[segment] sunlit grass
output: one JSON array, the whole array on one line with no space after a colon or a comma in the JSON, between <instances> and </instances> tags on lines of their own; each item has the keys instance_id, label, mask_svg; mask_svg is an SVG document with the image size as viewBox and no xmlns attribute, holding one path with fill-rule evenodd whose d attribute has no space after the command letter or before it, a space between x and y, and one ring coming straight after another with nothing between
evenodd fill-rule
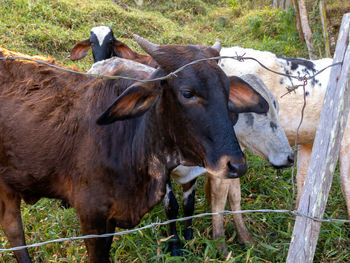
<instances>
[{"instance_id":1,"label":"sunlit grass","mask_svg":"<svg viewBox=\"0 0 350 263\"><path fill-rule=\"evenodd\" d=\"M230 216L225 216L225 221L227 252L232 252L228 261L226 261L227 254L223 255L216 252L215 246L219 241L211 240L211 217L204 217L193 220L194 234L194 239L190 241L182 240L185 252L183 257L172 258L166 253L167 243L162 240L167 237L167 226L156 227L132 234L114 237L111 252L111 258L116 262L284 262L286 258L295 218L287 214L271 213L252 213L244 215L248 228L254 237L256 244L251 246L245 246L238 243L236 230ZM292 196L291 181L291 169L284 170L280 175L264 161L259 158L248 155L249 171L241 180L242 190L242 209L289 209ZM29 244L65 237L77 236L81 235L78 219L73 209L62 209L57 201L44 199L33 206L22 205L22 210L27 242ZM344 223L323 223L314 262L346 262L350 259L349 242L349 227ZM85 262L87 255L83 241L66 241L28 249L35 262ZM339 173L337 171L330 195L326 212L326 216L336 218L346 218L345 204L340 191ZM167 221L161 203L143 218L140 227L156 222ZM200 178L196 199L196 214L210 211L203 189L205 178ZM2 255L1 262L15 262L10 252ZM0 243L3 248L8 246L7 240L1 231L0 238ZM180 199L180 187L174 184ZM178 228L181 233L183 224L178 222ZM117 228L115 232L123 230Z\"/></svg>"}]
</instances>

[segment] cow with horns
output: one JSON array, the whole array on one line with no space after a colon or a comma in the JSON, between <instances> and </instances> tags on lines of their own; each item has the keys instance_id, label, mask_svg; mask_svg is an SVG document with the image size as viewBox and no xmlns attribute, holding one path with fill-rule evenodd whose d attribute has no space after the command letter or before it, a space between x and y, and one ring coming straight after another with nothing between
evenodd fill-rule
<instances>
[{"instance_id":1,"label":"cow with horns","mask_svg":"<svg viewBox=\"0 0 350 263\"><path fill-rule=\"evenodd\" d=\"M136 61L140 63L155 67L158 65L156 61L149 56L141 54L130 49L127 45L120 41L115 38L112 29L106 26L99 26L91 28L90 37L87 39L76 43L71 51L70 56L72 61L79 60L85 57L89 49L91 48L94 61L94 63L110 58L114 56L120 57Z\"/></svg>"},{"instance_id":2,"label":"cow with horns","mask_svg":"<svg viewBox=\"0 0 350 263\"><path fill-rule=\"evenodd\" d=\"M296 85L300 85L300 82L287 76L282 77L263 68L259 64L252 60L239 61L229 58L220 59L219 65L228 76L234 75L239 76L247 74L253 74L260 77L266 85L279 100L281 109L279 115L283 127L290 143L294 144L300 120L299 116L304 103L304 94L302 89L298 89L283 99L281 97L286 94L288 87L292 87ZM302 124L299 130L298 139L299 146L298 153L298 159L297 180L298 192L296 202L298 205L306 175L319 118L323 99L329 79L330 69L327 69L309 80L305 87L306 105ZM297 58L279 57L270 52L262 51L234 46L235 47L222 48L220 52L220 56L234 56L243 54L247 57L252 57L263 62L265 66L275 71L300 77L304 76L309 77L332 64L332 58L325 58L317 60L310 60ZM350 125L347 125L341 147L339 160L340 164L341 184L342 190L347 206L348 217L350 218L350 186L348 183L350 180L350 163L348 151L350 143ZM119 52L119 57L124 57L123 53ZM135 51L129 51L136 54Z\"/></svg>"},{"instance_id":3,"label":"cow with horns","mask_svg":"<svg viewBox=\"0 0 350 263\"><path fill-rule=\"evenodd\" d=\"M11 245L22 247L25 243L20 208L21 199L32 205L42 197L55 198L68 201L78 214L83 235L112 233L116 226L126 228L136 226L144 214L163 199L169 172L179 164L203 166L215 176L222 178L238 178L246 172L247 167L232 126L232 115L247 111L265 113L268 109L268 104L251 86L240 80L231 83L215 61L205 61L189 66L177 74L176 78L147 82L132 82L124 80L107 80L63 71L31 61L0 59L0 223ZM157 45L135 35L136 41L160 66L149 78L159 78L194 60L213 57L219 54L217 43L212 47L199 46ZM89 258L87 262L110 262L109 255L112 237L85 239ZM27 249L21 249L14 252L18 262L31 262ZM18 55L0 48L0 57L5 58Z\"/></svg>"},{"instance_id":4,"label":"cow with horns","mask_svg":"<svg viewBox=\"0 0 350 263\"><path fill-rule=\"evenodd\" d=\"M246 75L241 78L255 88L255 90L266 99L269 104L269 112L265 114L241 113L235 126L235 131L241 146L246 148L253 153L269 161L274 167L279 168L288 167L292 165L294 160L294 156L278 118L278 101L263 83L260 78L254 75ZM211 204L213 213L223 210L228 199L232 210L240 210L240 203L241 199L239 179L229 180L222 180L209 176L208 184L211 187L206 187ZM194 209L196 182L197 177L205 173L207 169L200 167L179 166L173 170L171 174L173 179L182 185L183 191L183 209L185 216L189 216L193 215ZM95 63L88 72L94 74L108 74L117 68L124 67L128 67L150 75L155 69L127 59L115 57ZM178 215L178 203L172 190L170 178L167 183L166 192L164 203L166 214L169 219L175 219ZM241 242L246 243L251 242L251 236L245 225L243 218L241 214L234 214L233 218L236 225L238 237ZM182 255L180 241L176 228L176 223L170 223L170 235L174 236L169 241L169 250L172 256ZM213 235L214 239L224 236L223 219L223 215L213 215ZM184 237L187 241L193 237L193 232L191 226L191 220L185 221ZM224 248L224 243L217 248Z\"/></svg>"}]
</instances>

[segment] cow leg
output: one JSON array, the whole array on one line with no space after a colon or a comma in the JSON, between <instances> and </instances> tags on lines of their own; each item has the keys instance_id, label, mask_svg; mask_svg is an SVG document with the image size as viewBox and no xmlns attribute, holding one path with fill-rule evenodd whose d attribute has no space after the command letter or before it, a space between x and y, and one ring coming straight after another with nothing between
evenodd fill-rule
<instances>
[{"instance_id":1,"label":"cow leg","mask_svg":"<svg viewBox=\"0 0 350 263\"><path fill-rule=\"evenodd\" d=\"M232 211L240 211L241 209L240 203L241 201L241 196L240 179L238 178L239 179L234 179L230 180L230 185L228 193L228 195L230 206ZM233 214L233 219L237 229L237 233L238 235L239 241L245 244L249 243L252 241L252 237L250 233L246 227L242 214L238 213L240 214Z\"/></svg>"},{"instance_id":2,"label":"cow leg","mask_svg":"<svg viewBox=\"0 0 350 263\"><path fill-rule=\"evenodd\" d=\"M182 185L183 193L183 207L184 215L185 217L192 216L194 212L195 200L196 180L198 179L194 179L194 180ZM185 223L184 236L185 240L189 240L193 238L192 221L192 219L190 219L185 221Z\"/></svg>"},{"instance_id":3,"label":"cow leg","mask_svg":"<svg viewBox=\"0 0 350 263\"><path fill-rule=\"evenodd\" d=\"M167 218L170 219L176 219L178 215L178 212L179 206L175 196L172 190L170 179L169 179L166 184L166 193L164 199L164 206ZM172 256L181 256L182 254L179 236L178 235L176 227L176 222L174 222L169 224L169 229L170 233L169 234L174 236L169 240L168 252L169 250L171 255Z\"/></svg>"},{"instance_id":4,"label":"cow leg","mask_svg":"<svg viewBox=\"0 0 350 263\"><path fill-rule=\"evenodd\" d=\"M298 148L297 163L297 177L296 175L297 183L297 193L296 204L296 208L298 208L299 203L301 196L305 180L311 156L312 149L312 145L300 145L299 150Z\"/></svg>"},{"instance_id":5,"label":"cow leg","mask_svg":"<svg viewBox=\"0 0 350 263\"><path fill-rule=\"evenodd\" d=\"M0 223L2 227L4 232L8 239L12 247L25 246L25 239L22 222L20 209L20 205L21 199L19 195L4 185L0 183ZM16 258L19 263L27 263L32 262L29 256L27 249L21 249L14 252Z\"/></svg>"},{"instance_id":6,"label":"cow leg","mask_svg":"<svg viewBox=\"0 0 350 263\"><path fill-rule=\"evenodd\" d=\"M224 210L227 199L228 192L230 180L228 179L220 179L212 177L209 177L210 191L211 209L213 213L222 211ZM213 215L212 218L213 235L213 239L217 239L225 236L224 227L224 218L222 214L218 215ZM222 250L226 248L225 240L223 243L217 246L217 250Z\"/></svg>"},{"instance_id":7,"label":"cow leg","mask_svg":"<svg viewBox=\"0 0 350 263\"><path fill-rule=\"evenodd\" d=\"M102 215L95 214L91 211L89 215L79 215L83 235L88 235L95 234L99 235L107 233L113 233L115 230L115 224L109 221ZM100 238L83 239L87 247L88 255L88 263L110 263L109 256L109 252L112 244L113 236L110 237Z\"/></svg>"}]
</instances>

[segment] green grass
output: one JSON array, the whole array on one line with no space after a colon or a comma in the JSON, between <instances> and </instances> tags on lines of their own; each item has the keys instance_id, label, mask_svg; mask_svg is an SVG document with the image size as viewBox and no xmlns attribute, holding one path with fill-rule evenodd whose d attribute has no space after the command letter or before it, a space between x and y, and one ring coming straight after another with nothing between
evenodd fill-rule
<instances>
[{"instance_id":1,"label":"green grass","mask_svg":"<svg viewBox=\"0 0 350 263\"><path fill-rule=\"evenodd\" d=\"M99 25L106 25L112 27L116 37L142 53L130 35L136 33L156 43L199 44L212 45L217 37L226 46L237 45L275 52L279 55L307 57L306 47L298 40L292 10L285 12L274 10L268 5L269 1L217 0L144 0L142 6L137 6L136 1L128 0L111 1L103 0L80 1L62 0L0 0L0 46L26 54L50 56L67 66L77 65L82 71L88 69L92 63L91 54L79 62L71 62L68 57L70 51L76 42L88 38L91 27ZM114 262L285 262L295 219L287 214L254 214L244 215L248 228L253 235L257 244L253 246L244 246L237 242L235 227L227 215L226 232L227 252L233 252L227 261L225 256L218 254L215 249L216 242L211 239L211 217L205 217L194 220L194 239L188 242L182 241L186 252L184 257L173 258L166 254L167 243L162 240L166 237L167 226L157 227L133 234L115 237L112 245L111 256ZM242 180L242 209L288 209L293 200L291 181L291 169L284 170L280 176L264 161L248 154L249 170ZM32 206L23 204L22 211L27 243L30 244L58 238L81 235L78 219L73 209L64 210L59 207L59 201L44 199ZM349 237L349 227L343 223L323 223L314 262L350 262ZM35 262L83 262L87 260L87 254L83 241L67 241L29 249L29 253ZM346 218L345 204L340 191L339 173L337 170L325 214L330 217ZM162 205L158 205L142 219L140 226L148 225L153 222L166 220ZM336 0L329 1L332 25L339 23L343 11L350 7L344 2L341 6ZM210 211L203 192L204 178L200 178L196 203L196 214ZM11 253L5 253L0 256L0 262L15 262ZM0 231L0 248L9 247L8 242L4 234ZM180 232L183 224L178 224ZM332 37L337 37L334 31Z\"/></svg>"},{"instance_id":2,"label":"green grass","mask_svg":"<svg viewBox=\"0 0 350 263\"><path fill-rule=\"evenodd\" d=\"M218 37L225 46L235 45L250 46L267 49L266 43L260 44L264 33L255 38L248 23L253 14L251 10L242 11L240 15L235 15L230 5L224 1L219 5L214 5L207 1L194 0L188 1L155 1L145 1L142 11L132 6L125 8L106 0L81 1L62 0L58 1L49 1L1 0L0 32L1 36L0 46L30 54L37 54L50 55L67 64L71 64L67 58L71 49L76 42L88 38L91 27L98 25L106 25L112 27L117 38L139 50L139 48L131 38L132 33L136 33L150 40L160 44L172 43L185 44L198 43L211 45ZM285 52L285 48L280 48L282 43L292 47L293 52L289 52L288 55L305 55L305 49L299 44L294 48L295 44L278 39L272 39L269 44L270 50L281 54ZM85 65L90 65L92 61L87 61ZM267 15L273 20L274 15ZM126 3L134 1L123 1ZM258 19L263 19L263 15Z\"/></svg>"},{"instance_id":3,"label":"green grass","mask_svg":"<svg viewBox=\"0 0 350 263\"><path fill-rule=\"evenodd\" d=\"M204 217L194 220L194 239L187 242L182 240L186 253L184 257L171 257L166 253L167 243L162 241L166 236L167 226L156 227L132 234L115 237L112 245L111 256L115 262L284 262L286 258L295 218L286 214L268 213L252 213L244 216L249 230L253 235L257 244L253 246L245 246L238 243L236 230L230 216L226 216L227 221L226 230L227 252L232 251L230 259L226 261L224 256L216 252L215 247L216 241L211 240L211 217ZM292 200L291 177L291 169L284 170L281 175L277 175L276 171L261 159L248 154L249 171L242 179L242 209L288 209ZM64 210L60 208L58 201L44 199L33 206L23 205L22 210L27 242L29 244L59 238L81 235L78 219L73 209ZM323 223L314 262L346 262L350 261L349 241L349 227L343 223ZM83 241L66 241L28 249L35 262L80 262L86 260L87 256ZM340 190L339 174L337 170L326 212L326 216L336 218L346 218L345 205ZM162 205L158 205L142 219L140 227L155 222L166 220ZM211 211L205 199L203 191L204 178L201 178L196 199L196 214ZM10 253L2 256L0 262L15 262ZM8 246L5 236L1 232L0 237L1 247ZM181 232L183 223L178 223L178 228ZM175 185L176 190L180 188Z\"/></svg>"}]
</instances>

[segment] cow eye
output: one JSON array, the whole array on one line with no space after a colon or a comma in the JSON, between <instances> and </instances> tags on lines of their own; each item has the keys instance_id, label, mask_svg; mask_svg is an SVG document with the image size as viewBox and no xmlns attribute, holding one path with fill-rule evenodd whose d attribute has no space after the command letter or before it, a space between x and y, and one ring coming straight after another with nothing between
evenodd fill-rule
<instances>
[{"instance_id":1,"label":"cow eye","mask_svg":"<svg viewBox=\"0 0 350 263\"><path fill-rule=\"evenodd\" d=\"M182 96L186 99L190 99L194 97L194 95L192 91L186 90L181 90L181 92Z\"/></svg>"}]
</instances>

